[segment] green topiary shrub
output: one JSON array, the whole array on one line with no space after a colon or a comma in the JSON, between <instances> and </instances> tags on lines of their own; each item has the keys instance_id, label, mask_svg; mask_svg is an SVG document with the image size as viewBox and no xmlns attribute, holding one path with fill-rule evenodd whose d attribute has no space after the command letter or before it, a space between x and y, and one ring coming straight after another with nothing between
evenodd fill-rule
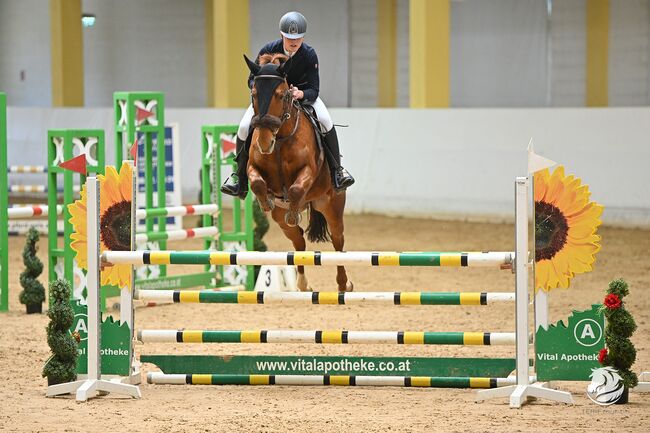
<instances>
[{"instance_id":1,"label":"green topiary shrub","mask_svg":"<svg viewBox=\"0 0 650 433\"><path fill-rule=\"evenodd\" d=\"M43 285L36 279L43 272L43 264L36 255L37 245L40 235L38 231L33 227L26 233L26 243L22 255L24 264L27 268L20 274L20 283L23 288L19 295L20 302L28 307L28 313L35 312L41 312L40 306L45 300L45 291ZM29 306L39 306L35 309L30 309Z\"/></svg>"},{"instance_id":2,"label":"green topiary shrub","mask_svg":"<svg viewBox=\"0 0 650 433\"><path fill-rule=\"evenodd\" d=\"M78 355L78 339L72 336L69 331L74 319L74 312L70 304L71 291L70 284L65 280L60 279L51 283L49 287L49 294L52 304L48 312L50 322L46 328L48 344L53 354L47 361L43 369L42 376L47 378L52 383L62 383L76 380L76 363Z\"/></svg>"},{"instance_id":3,"label":"green topiary shrub","mask_svg":"<svg viewBox=\"0 0 650 433\"><path fill-rule=\"evenodd\" d=\"M628 284L621 278L610 282L602 309L607 321L605 335L606 349L602 349L599 358L600 363L604 366L611 366L617 369L627 388L635 387L638 382L638 376L631 370L636 358L636 349L629 339L637 328L634 318L625 308L623 298L629 294Z\"/></svg>"}]
</instances>

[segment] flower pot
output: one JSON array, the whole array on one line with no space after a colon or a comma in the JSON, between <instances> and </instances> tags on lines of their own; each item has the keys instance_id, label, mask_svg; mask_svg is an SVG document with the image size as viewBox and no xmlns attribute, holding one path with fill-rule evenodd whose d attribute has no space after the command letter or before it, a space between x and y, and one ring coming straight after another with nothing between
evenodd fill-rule
<instances>
[{"instance_id":1,"label":"flower pot","mask_svg":"<svg viewBox=\"0 0 650 433\"><path fill-rule=\"evenodd\" d=\"M37 303L39 304L27 304L26 307L26 314L34 314L36 313L41 314L42 312L42 303Z\"/></svg>"},{"instance_id":2,"label":"flower pot","mask_svg":"<svg viewBox=\"0 0 650 433\"><path fill-rule=\"evenodd\" d=\"M629 393L629 388L625 386L623 394L620 397L614 404L626 404L628 403Z\"/></svg>"},{"instance_id":3,"label":"flower pot","mask_svg":"<svg viewBox=\"0 0 650 433\"><path fill-rule=\"evenodd\" d=\"M59 384L67 382L64 379L57 377L48 376L47 379L48 386L56 385Z\"/></svg>"}]
</instances>

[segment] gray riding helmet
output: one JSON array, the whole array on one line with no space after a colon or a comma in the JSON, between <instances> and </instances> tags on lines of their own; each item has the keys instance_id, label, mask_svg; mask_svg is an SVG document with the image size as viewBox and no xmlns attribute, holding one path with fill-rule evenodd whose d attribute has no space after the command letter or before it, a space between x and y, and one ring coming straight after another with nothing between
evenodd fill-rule
<instances>
[{"instance_id":1,"label":"gray riding helmet","mask_svg":"<svg viewBox=\"0 0 650 433\"><path fill-rule=\"evenodd\" d=\"M307 27L307 21L304 16L300 13L296 11L292 11L283 15L279 23L280 33L285 37L289 39L296 39L304 37Z\"/></svg>"}]
</instances>

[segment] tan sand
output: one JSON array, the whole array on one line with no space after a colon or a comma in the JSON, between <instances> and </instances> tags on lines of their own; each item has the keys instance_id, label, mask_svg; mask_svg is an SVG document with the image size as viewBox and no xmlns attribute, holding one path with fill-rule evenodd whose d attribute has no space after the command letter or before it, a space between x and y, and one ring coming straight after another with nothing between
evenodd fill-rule
<instances>
[{"instance_id":1,"label":"tan sand","mask_svg":"<svg viewBox=\"0 0 650 433\"><path fill-rule=\"evenodd\" d=\"M102 397L80 405L72 398L45 399L46 380L39 375L49 352L45 337L46 315L24 315L24 307L18 303L19 284L18 277L23 268L21 257L23 237L10 239L10 313L0 315L0 431L61 432L127 431L138 432L389 432L440 431L453 432L480 431L491 432L610 432L648 431L650 423L650 395L631 394L629 405L601 407L591 402L585 394L587 382L562 382L558 386L573 393L576 405L572 407L539 399L519 410L509 408L505 399L476 404L474 390L395 388L305 387L234 387L141 385L143 398L137 401L115 396ZM513 306L473 307L309 306L303 307L186 304L137 309L135 326L153 329L191 328L228 329L320 329L466 331L508 331L514 329ZM570 290L556 290L551 295L550 319L565 319L572 309L583 310L602 300L608 281L622 276L630 283L632 292L626 303L640 327L632 339L638 351L635 371L650 370L650 231L602 228L603 246L593 273L577 276ZM509 250L513 249L513 225L467 223L366 216L347 216L347 250L450 250ZM511 273L489 269L357 268L348 269L358 291L434 290L439 291L514 291L514 279ZM215 354L318 354L443 356L514 356L512 347L394 346L367 345L345 346L279 345L188 345L149 344L136 346L137 353ZM318 290L335 290L333 269L307 269L311 285ZM271 250L291 250L290 245L274 226L265 239ZM175 249L200 249L199 242L186 241L172 244ZM46 239L41 240L40 258L46 263ZM144 365L145 372L155 369Z\"/></svg>"}]
</instances>

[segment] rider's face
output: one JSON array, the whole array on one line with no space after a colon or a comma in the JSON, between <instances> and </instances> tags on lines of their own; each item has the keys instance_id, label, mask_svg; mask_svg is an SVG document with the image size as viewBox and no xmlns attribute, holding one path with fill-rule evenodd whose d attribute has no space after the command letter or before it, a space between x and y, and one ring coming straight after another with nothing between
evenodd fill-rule
<instances>
[{"instance_id":1,"label":"rider's face","mask_svg":"<svg viewBox=\"0 0 650 433\"><path fill-rule=\"evenodd\" d=\"M295 53L301 46L303 42L304 38L292 39L287 38L283 36L282 37L284 50L291 53Z\"/></svg>"}]
</instances>

